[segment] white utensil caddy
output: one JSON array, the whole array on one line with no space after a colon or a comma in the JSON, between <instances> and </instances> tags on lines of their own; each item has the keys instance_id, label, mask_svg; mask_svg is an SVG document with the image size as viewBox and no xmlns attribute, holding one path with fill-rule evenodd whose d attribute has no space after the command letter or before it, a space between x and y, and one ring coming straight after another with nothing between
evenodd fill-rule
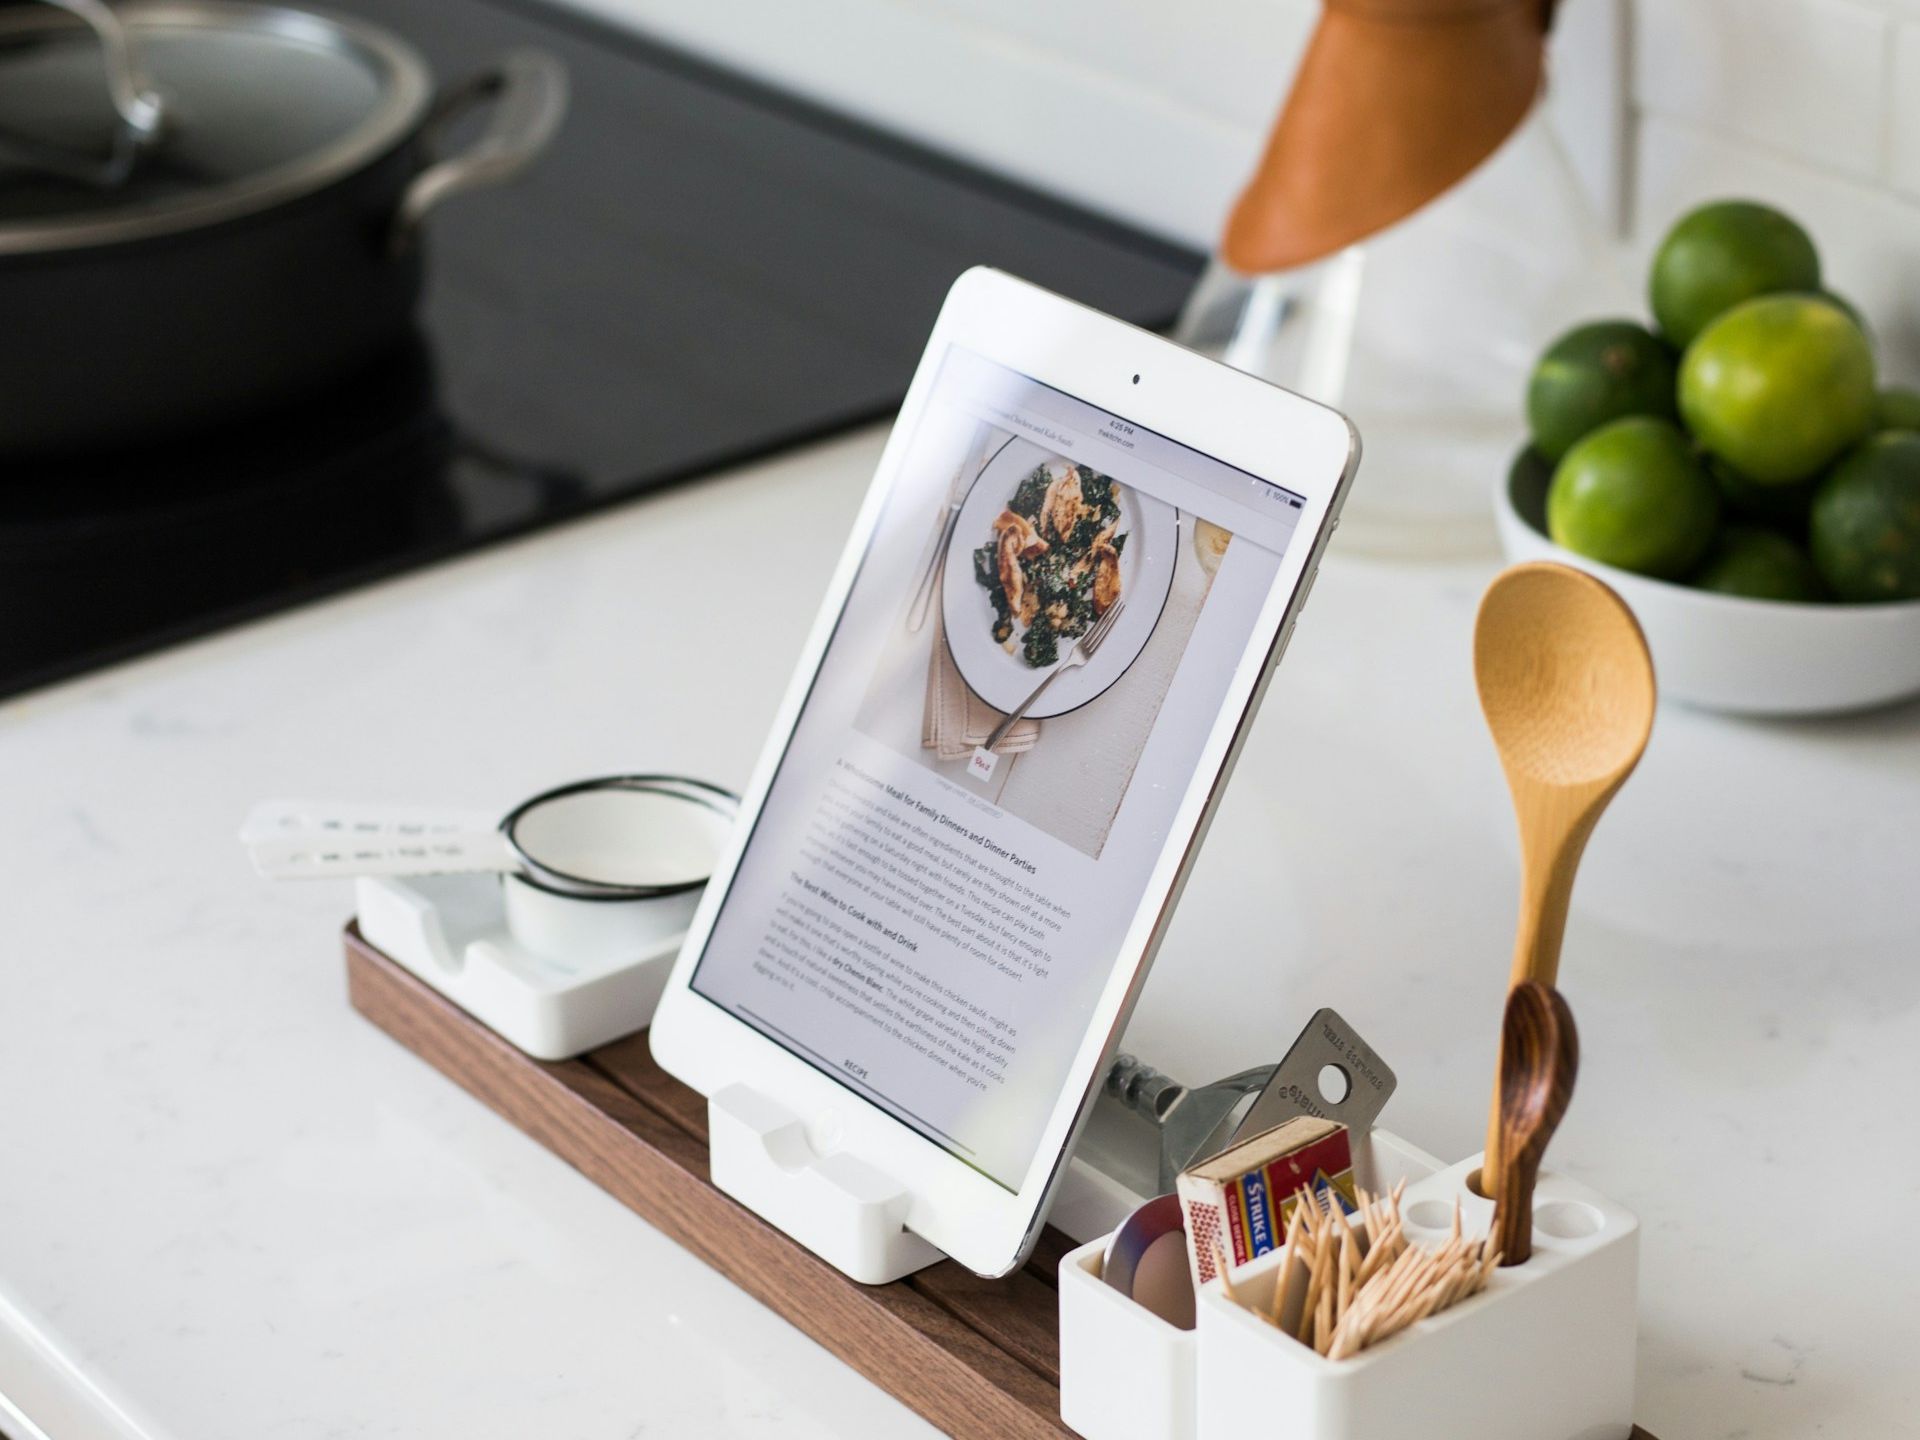
<instances>
[{"instance_id":1,"label":"white utensil caddy","mask_svg":"<svg viewBox=\"0 0 1920 1440\"><path fill-rule=\"evenodd\" d=\"M1066 1255L1059 1272L1061 1410L1065 1424L1088 1440L1242 1440L1253 1433L1285 1440L1626 1440L1632 1429L1636 1333L1638 1226L1634 1215L1577 1182L1547 1172L1537 1182L1533 1257L1524 1265L1499 1269L1484 1292L1346 1361L1330 1362L1227 1298L1217 1279L1198 1296L1196 1329L1180 1331L1106 1285L1100 1274L1106 1237ZM1493 1206L1467 1186L1480 1157L1449 1167L1388 1132L1375 1130L1357 1167L1382 1190L1406 1179L1402 1210L1410 1236L1436 1244L1444 1239L1458 1197L1467 1234L1487 1234ZM1276 1251L1243 1270L1234 1287L1259 1302L1269 1301L1284 1252Z\"/></svg>"},{"instance_id":2,"label":"white utensil caddy","mask_svg":"<svg viewBox=\"0 0 1920 1440\"><path fill-rule=\"evenodd\" d=\"M658 934L643 943L626 944L618 932L604 934L607 918L590 902L562 901L558 927L549 915L535 916L545 927L510 927L513 891L492 874L361 878L356 881L357 920L368 942L526 1053L542 1060L564 1060L648 1026L680 947L698 892L666 901L657 920Z\"/></svg>"}]
</instances>

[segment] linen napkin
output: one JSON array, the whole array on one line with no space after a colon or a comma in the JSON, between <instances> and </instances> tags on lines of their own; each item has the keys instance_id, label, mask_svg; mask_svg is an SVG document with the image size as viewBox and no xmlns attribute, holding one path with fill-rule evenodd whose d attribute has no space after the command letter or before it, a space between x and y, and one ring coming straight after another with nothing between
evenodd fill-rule
<instances>
[{"instance_id":1,"label":"linen napkin","mask_svg":"<svg viewBox=\"0 0 1920 1440\"><path fill-rule=\"evenodd\" d=\"M985 703L966 685L953 662L945 638L943 617L936 605L933 617L933 646L930 660L922 746L934 751L940 760L964 759L985 742L1004 714ZM1000 755L1013 754L1032 749L1040 735L1041 721L1024 718L1009 731L995 751Z\"/></svg>"}]
</instances>

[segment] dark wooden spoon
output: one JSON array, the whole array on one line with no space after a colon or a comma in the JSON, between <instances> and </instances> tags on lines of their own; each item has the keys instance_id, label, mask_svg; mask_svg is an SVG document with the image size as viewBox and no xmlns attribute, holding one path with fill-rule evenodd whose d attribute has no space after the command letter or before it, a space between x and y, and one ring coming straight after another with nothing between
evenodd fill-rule
<instances>
[{"instance_id":1,"label":"dark wooden spoon","mask_svg":"<svg viewBox=\"0 0 1920 1440\"><path fill-rule=\"evenodd\" d=\"M1496 1203L1491 1242L1500 1255L1502 1267L1524 1263L1531 1255L1532 1198L1542 1157L1570 1102L1578 1066L1578 1038L1571 1010L1556 988L1536 980L1525 980L1511 988L1503 1021L1498 1122L1504 1165L1492 1195Z\"/></svg>"}]
</instances>

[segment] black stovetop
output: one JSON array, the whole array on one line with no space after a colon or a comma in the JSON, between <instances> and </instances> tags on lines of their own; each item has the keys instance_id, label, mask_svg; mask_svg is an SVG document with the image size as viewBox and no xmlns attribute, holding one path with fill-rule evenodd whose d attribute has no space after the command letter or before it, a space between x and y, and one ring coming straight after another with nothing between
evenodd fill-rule
<instances>
[{"instance_id":1,"label":"black stovetop","mask_svg":"<svg viewBox=\"0 0 1920 1440\"><path fill-rule=\"evenodd\" d=\"M461 551L890 413L899 402L946 288L969 264L988 263L1140 324L1169 324L1199 268L1200 258L571 12L515 0L348 0L347 5L415 42L445 84L513 45L538 44L567 62L574 94L556 145L518 185L454 201L432 221L421 338L350 384L282 414L166 451L59 465L0 462L0 694L6 694Z\"/></svg>"}]
</instances>

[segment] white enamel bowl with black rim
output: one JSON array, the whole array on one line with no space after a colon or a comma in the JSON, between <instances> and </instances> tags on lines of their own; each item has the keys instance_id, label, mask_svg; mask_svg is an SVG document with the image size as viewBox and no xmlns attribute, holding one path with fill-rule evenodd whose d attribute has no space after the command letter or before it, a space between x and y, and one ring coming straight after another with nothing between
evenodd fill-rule
<instances>
[{"instance_id":1,"label":"white enamel bowl with black rim","mask_svg":"<svg viewBox=\"0 0 1920 1440\"><path fill-rule=\"evenodd\" d=\"M1633 610L1651 648L1660 695L1705 709L1756 716L1808 716L1864 710L1920 694L1920 601L1875 604L1795 603L1734 597L1634 574L1582 557L1553 543L1545 527L1547 476L1517 464L1497 490L1495 519L1508 561L1551 560L1589 572L1611 586Z\"/></svg>"}]
</instances>

